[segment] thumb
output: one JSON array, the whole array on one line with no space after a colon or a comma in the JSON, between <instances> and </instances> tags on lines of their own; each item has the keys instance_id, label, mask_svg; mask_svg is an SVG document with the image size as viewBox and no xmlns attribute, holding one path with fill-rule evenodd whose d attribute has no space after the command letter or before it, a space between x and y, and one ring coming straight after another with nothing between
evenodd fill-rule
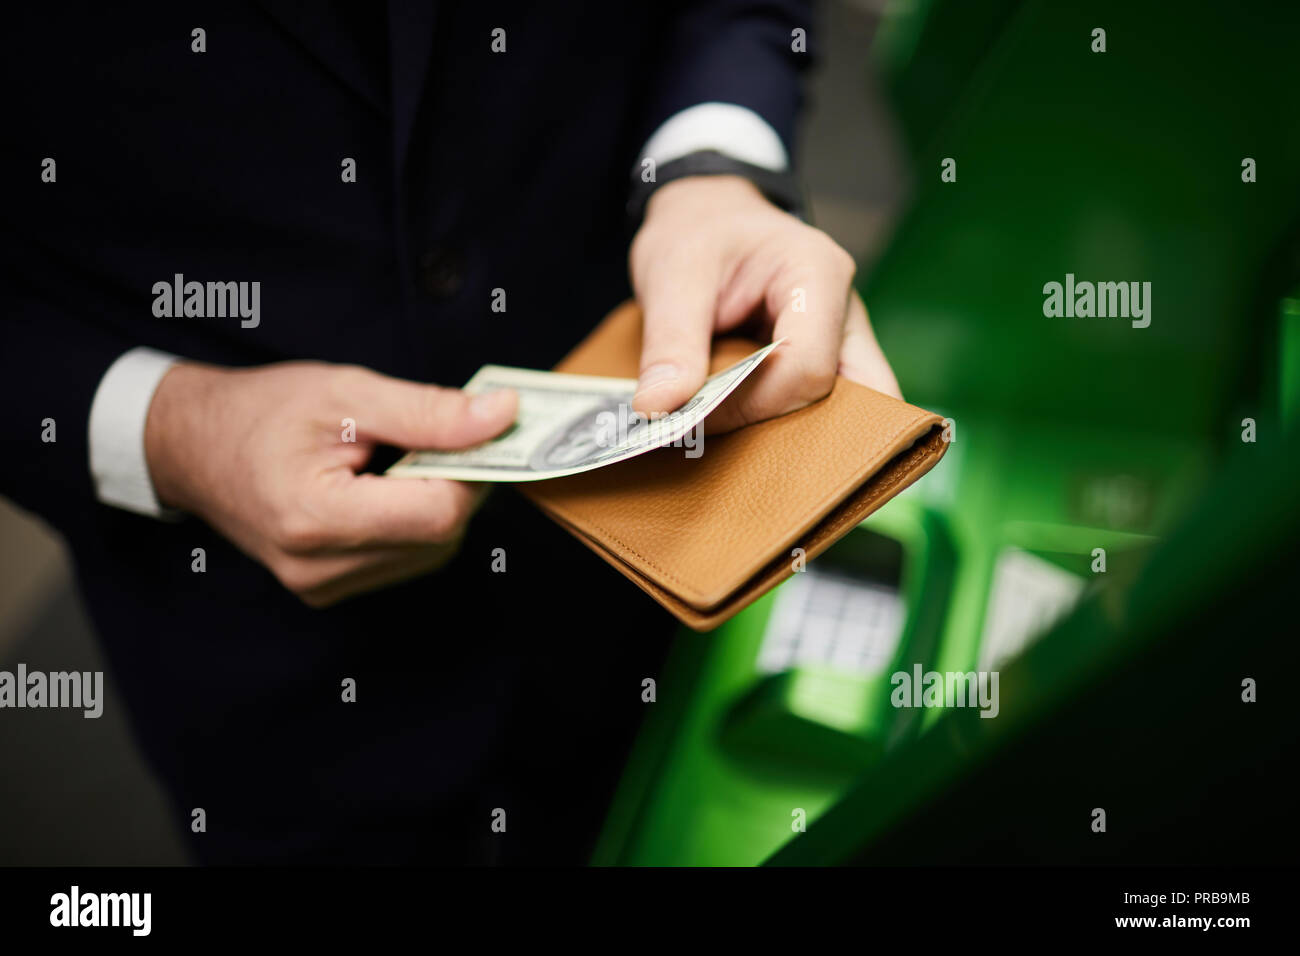
<instances>
[{"instance_id":1,"label":"thumb","mask_svg":"<svg viewBox=\"0 0 1300 956\"><path fill-rule=\"evenodd\" d=\"M716 270L697 262L688 267L669 271L661 266L638 292L644 312L643 337L640 371L633 407L637 412L650 414L672 412L681 406L704 384L707 374L717 295Z\"/></svg>"},{"instance_id":2,"label":"thumb","mask_svg":"<svg viewBox=\"0 0 1300 956\"><path fill-rule=\"evenodd\" d=\"M471 395L461 390L404 381L362 369L355 381L347 390L347 402L354 406L359 438L409 449L454 449L468 447L492 439L515 421L518 403L516 393L508 388Z\"/></svg>"}]
</instances>

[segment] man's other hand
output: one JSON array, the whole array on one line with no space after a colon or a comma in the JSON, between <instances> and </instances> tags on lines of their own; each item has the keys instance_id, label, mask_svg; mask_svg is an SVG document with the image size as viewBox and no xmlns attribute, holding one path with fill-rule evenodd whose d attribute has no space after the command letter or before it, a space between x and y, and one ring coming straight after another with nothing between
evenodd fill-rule
<instances>
[{"instance_id":1,"label":"man's other hand","mask_svg":"<svg viewBox=\"0 0 1300 956\"><path fill-rule=\"evenodd\" d=\"M454 554L470 516L482 499L483 489L464 483L434 479L389 479L359 472L379 443L411 449L457 449L494 438L514 421L518 402L514 392L500 391L472 397L458 390L400 381L359 367L309 362L290 362L244 370L180 363L165 374L150 405L145 434L146 455L155 489L163 505L196 514L269 569L283 585L311 606L321 606L438 568Z\"/></svg>"}]
</instances>

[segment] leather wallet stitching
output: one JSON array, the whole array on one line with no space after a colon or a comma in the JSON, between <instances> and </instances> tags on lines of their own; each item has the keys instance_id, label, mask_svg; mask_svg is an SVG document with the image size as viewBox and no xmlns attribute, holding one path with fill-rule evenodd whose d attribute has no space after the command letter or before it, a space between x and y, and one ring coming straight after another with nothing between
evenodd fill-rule
<instances>
[{"instance_id":1,"label":"leather wallet stitching","mask_svg":"<svg viewBox=\"0 0 1300 956\"><path fill-rule=\"evenodd\" d=\"M622 551L633 556L665 578L673 582L679 590L699 597L699 592L669 570L663 568L622 540L617 534L594 520L588 519L587 524L606 538L613 541ZM798 522L801 527L815 514L822 510L828 501L832 502L844 496L841 490L843 486L838 486L836 490L819 500L816 505L806 510ZM900 426L883 444L887 446L892 444L905 432L914 426L919 419L934 414L923 410L920 415ZM566 522L577 527L583 527L582 523L575 520L573 516L562 507L552 504L550 509L565 518ZM869 473L857 478L851 488L855 490L871 477ZM761 569L747 580L763 573ZM888 484L881 487L893 487Z\"/></svg>"},{"instance_id":2,"label":"leather wallet stitching","mask_svg":"<svg viewBox=\"0 0 1300 956\"><path fill-rule=\"evenodd\" d=\"M726 619L793 574L788 563L781 558L774 558L720 601L704 609L691 605L656 581L625 561L619 561L615 566L641 588L669 607L679 618L697 630L702 630ZM910 484L927 472L943 457L944 448L936 450L914 445L892 457L891 461L902 459L890 475L872 490L869 497L849 507L841 505L810 529L805 539L810 542L809 557L814 558L828 550L841 536L846 525L856 525L892 497L892 489L900 484ZM846 502L877 475L878 470L846 496ZM580 532L584 540L600 547L596 539ZM921 475L916 472L928 463ZM929 436L923 436L918 442L924 442Z\"/></svg>"},{"instance_id":3,"label":"leather wallet stitching","mask_svg":"<svg viewBox=\"0 0 1300 956\"><path fill-rule=\"evenodd\" d=\"M914 474L918 466L933 458L936 464L942 453L936 455L932 452L917 451L914 447L898 454L903 455L910 451L916 451L911 461L896 469L871 491L869 498L865 499L858 508L834 510L821 522L809 529L809 534L827 542L827 548L838 539L841 529L846 525L856 525L875 509L873 505L883 497L887 497L890 490ZM747 580L746 584L765 578L776 566L775 559ZM875 476L870 476L856 486L845 500L871 480Z\"/></svg>"}]
</instances>

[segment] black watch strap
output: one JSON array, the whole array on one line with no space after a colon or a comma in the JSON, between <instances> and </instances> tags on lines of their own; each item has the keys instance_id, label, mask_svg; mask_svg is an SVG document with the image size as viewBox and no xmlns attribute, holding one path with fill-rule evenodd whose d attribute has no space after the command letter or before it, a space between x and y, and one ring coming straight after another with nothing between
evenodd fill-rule
<instances>
[{"instance_id":1,"label":"black watch strap","mask_svg":"<svg viewBox=\"0 0 1300 956\"><path fill-rule=\"evenodd\" d=\"M632 188L627 211L637 225L644 215L646 204L656 189L671 181L689 176L710 175L735 175L750 180L770 202L788 212L802 216L804 205L797 178L789 171L775 171L735 159L715 150L704 150L690 153L666 163L656 169L652 181L645 181L643 165L639 163L632 171Z\"/></svg>"}]
</instances>

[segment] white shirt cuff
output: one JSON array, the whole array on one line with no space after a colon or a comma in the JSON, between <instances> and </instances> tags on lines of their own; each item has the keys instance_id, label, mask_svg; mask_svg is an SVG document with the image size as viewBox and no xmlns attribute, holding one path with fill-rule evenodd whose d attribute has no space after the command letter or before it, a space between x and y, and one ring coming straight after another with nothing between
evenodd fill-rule
<instances>
[{"instance_id":1,"label":"white shirt cuff","mask_svg":"<svg viewBox=\"0 0 1300 956\"><path fill-rule=\"evenodd\" d=\"M175 356L145 347L137 347L123 354L106 371L95 392L89 416L89 449L90 467L98 499L103 503L157 518L173 518L176 513L162 507L157 498L149 473L144 441L147 416L154 393L161 379L177 360Z\"/></svg>"},{"instance_id":2,"label":"white shirt cuff","mask_svg":"<svg viewBox=\"0 0 1300 956\"><path fill-rule=\"evenodd\" d=\"M652 159L657 167L691 153L706 150L714 150L734 159L776 172L784 172L788 167L788 156L779 136L767 121L751 110L734 104L711 102L690 107L673 115L658 128L646 143L641 153L641 159Z\"/></svg>"}]
</instances>

